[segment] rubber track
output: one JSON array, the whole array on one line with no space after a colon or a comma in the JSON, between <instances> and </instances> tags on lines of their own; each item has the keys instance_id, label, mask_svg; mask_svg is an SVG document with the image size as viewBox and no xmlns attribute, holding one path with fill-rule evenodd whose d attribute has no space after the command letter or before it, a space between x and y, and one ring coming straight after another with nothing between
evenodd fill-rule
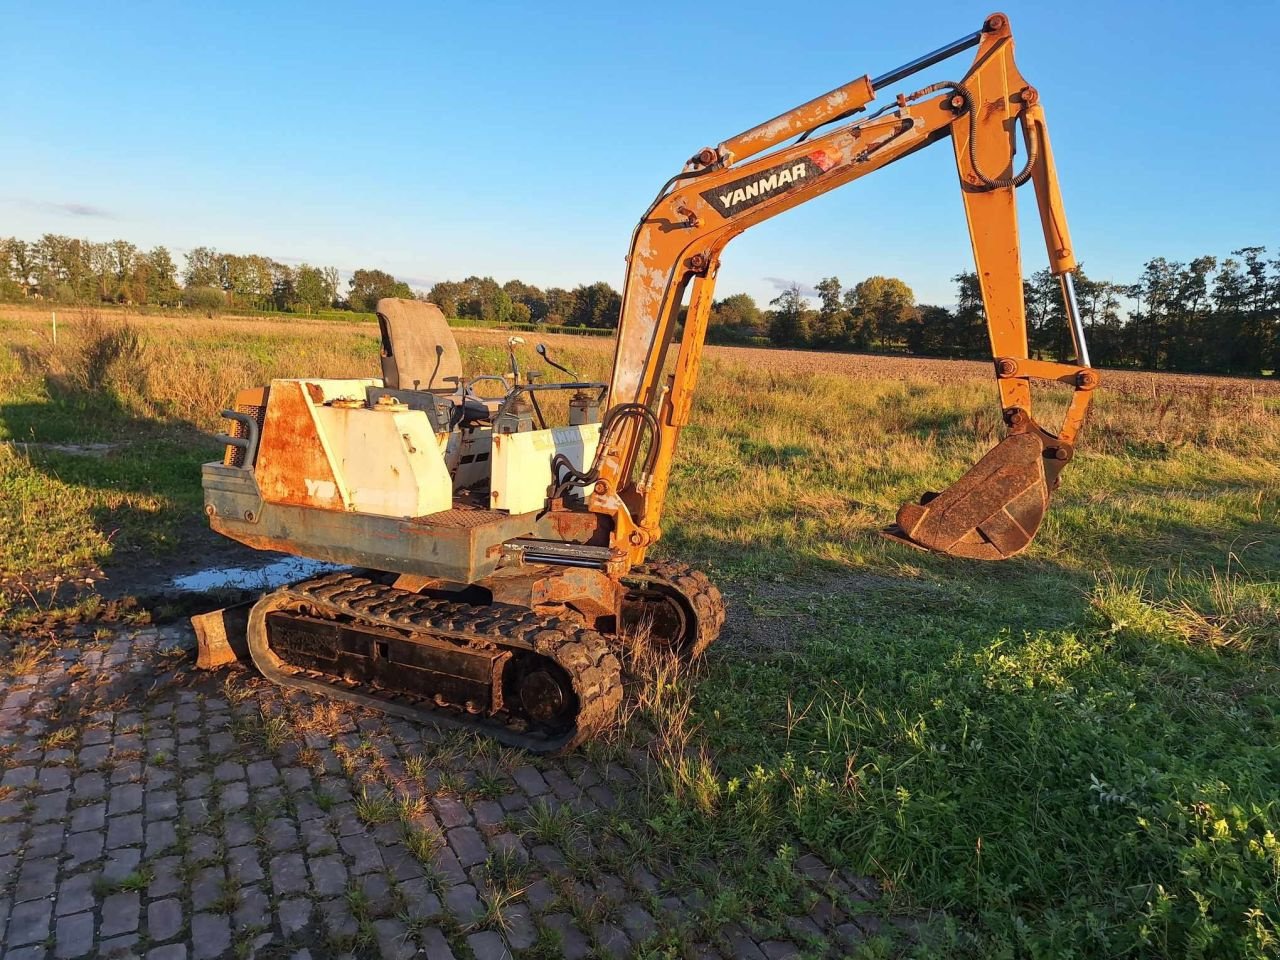
<instances>
[{"instance_id":1,"label":"rubber track","mask_svg":"<svg viewBox=\"0 0 1280 960\"><path fill-rule=\"evenodd\" d=\"M622 697L621 666L603 634L557 618L545 618L526 608L506 605L477 606L432 599L345 572L337 572L277 590L258 601L250 622L251 653L262 672L275 682L316 690L404 716L467 728L505 743L540 753L563 753L614 725ZM335 678L317 681L289 675L314 673L285 664L285 669L261 662L257 646L266 647L265 629L259 626L268 611L282 606L304 605L360 623L402 631L427 633L456 642L459 646L500 647L531 650L556 662L569 676L580 705L575 729L558 737L548 737L499 726L500 720L472 718L458 710L409 705L416 697Z\"/></svg>"},{"instance_id":2,"label":"rubber track","mask_svg":"<svg viewBox=\"0 0 1280 960\"><path fill-rule=\"evenodd\" d=\"M664 586L680 595L695 615L697 636L692 647L686 654L690 660L701 655L720 634L726 618L726 604L720 591L705 573L678 562L666 561L654 561L635 566L622 580L625 585L642 588L647 585Z\"/></svg>"}]
</instances>

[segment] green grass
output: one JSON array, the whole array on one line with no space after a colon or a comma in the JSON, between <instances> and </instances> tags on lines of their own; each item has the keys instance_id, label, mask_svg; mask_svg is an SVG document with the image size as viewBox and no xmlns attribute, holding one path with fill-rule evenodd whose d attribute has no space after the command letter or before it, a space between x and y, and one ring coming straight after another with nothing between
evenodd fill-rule
<instances>
[{"instance_id":1,"label":"green grass","mask_svg":"<svg viewBox=\"0 0 1280 960\"><path fill-rule=\"evenodd\" d=\"M680 842L709 850L795 835L830 858L888 882L891 909L942 908L963 923L956 944L974 955L1101 956L1261 955L1275 947L1280 821L1276 635L1237 647L1212 644L1177 608L1157 605L1135 585L1103 584L1070 624L1037 627L1071 602L1041 606L1037 592L997 594L973 582L940 588L905 584L868 595L825 595L802 655L720 659L697 690L695 715L720 775L711 797L676 782L663 805Z\"/></svg>"},{"instance_id":2,"label":"green grass","mask_svg":"<svg viewBox=\"0 0 1280 960\"><path fill-rule=\"evenodd\" d=\"M1080 458L1069 469L1036 545L1024 558L996 567L907 552L873 536L897 504L925 489L940 489L981 452L969 425L989 399L959 385L918 389L885 381L862 385L839 429L797 409L803 396L839 396L829 377L800 375L795 389L749 392L748 410L734 413L740 394L712 396L710 414L686 438L661 553L706 558L775 636L745 650L713 650L706 676L689 686L690 716L667 707L652 711L656 726L693 730L694 759L669 757L665 788L648 816L671 859L711 858L746 849L730 882L756 917L772 913L756 874L772 847L796 837L828 858L883 882L892 912L944 911L925 952L943 956L1271 956L1280 950L1280 668L1280 426L1255 401L1234 408L1255 429L1239 432L1225 400L1211 400L1160 419L1159 402L1102 396ZM718 491L751 490L754 510ZM959 410L952 424L938 421L936 410Z\"/></svg>"},{"instance_id":3,"label":"green grass","mask_svg":"<svg viewBox=\"0 0 1280 960\"><path fill-rule=\"evenodd\" d=\"M370 825L376 825L390 822L396 819L399 814L395 799L389 794L382 792L371 792L365 787L355 801L355 814L363 822Z\"/></svg>"},{"instance_id":4,"label":"green grass","mask_svg":"<svg viewBox=\"0 0 1280 960\"><path fill-rule=\"evenodd\" d=\"M1269 385L1138 377L1108 379L1036 544L1020 559L992 566L909 551L875 535L902 502L949 483L995 441L998 424L990 382L876 376L877 360L854 380L778 356L779 369L708 355L692 425L683 436L658 554L701 565L725 585L741 615L695 675L667 672L649 688L626 737L657 752L660 774L638 808L609 816L607 827L631 857L668 864L672 889L705 891L707 906L685 931L664 930L646 950L660 956L732 919L778 935L814 894L797 881L793 860L807 849L882 885L877 913L936 918L919 945L869 945L867 956L903 951L951 957L1267 957L1280 953L1280 581L1280 391ZM0 572L62 571L143 549L173 555L200 514L199 463L217 453L209 435L233 389L277 376L368 374L377 352L369 331L335 327L325 337L211 321L182 331L151 319L143 370L94 392L75 387L75 356L51 353L16 323L0 322L13 345L0 353L0 431L6 439L124 443L103 459L0 448ZM565 843L605 828L544 806L528 813L528 841ZM465 739L408 764L415 778L439 765L441 793L465 791L448 758L464 759ZM552 352L588 377L608 367L608 342L584 341ZM463 334L464 361L475 370L505 367L502 346ZM365 791L356 804L367 823L389 822L404 814L390 798ZM496 773L474 787L488 797L504 787ZM429 858L435 843L422 835L417 853ZM1044 404L1049 426L1062 397Z\"/></svg>"}]
</instances>

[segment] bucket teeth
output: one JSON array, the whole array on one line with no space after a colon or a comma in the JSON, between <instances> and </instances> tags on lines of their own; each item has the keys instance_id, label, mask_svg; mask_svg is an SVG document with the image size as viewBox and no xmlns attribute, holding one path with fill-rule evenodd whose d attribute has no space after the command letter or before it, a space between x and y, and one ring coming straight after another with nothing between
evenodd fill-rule
<instances>
[{"instance_id":1,"label":"bucket teeth","mask_svg":"<svg viewBox=\"0 0 1280 960\"><path fill-rule=\"evenodd\" d=\"M896 525L885 531L886 536L909 545L957 557L1000 561L1016 555L1030 545L1048 508L1049 485L1045 469L1045 443L1039 430L1011 434L999 443L953 485L938 495L927 495L920 503L906 504L898 512Z\"/></svg>"}]
</instances>

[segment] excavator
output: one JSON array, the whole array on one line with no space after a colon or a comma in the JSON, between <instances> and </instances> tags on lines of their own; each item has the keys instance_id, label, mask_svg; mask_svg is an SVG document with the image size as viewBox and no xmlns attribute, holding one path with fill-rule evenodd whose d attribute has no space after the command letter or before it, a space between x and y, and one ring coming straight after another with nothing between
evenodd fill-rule
<instances>
[{"instance_id":1,"label":"excavator","mask_svg":"<svg viewBox=\"0 0 1280 960\"><path fill-rule=\"evenodd\" d=\"M284 378L237 394L222 459L203 466L204 510L213 529L246 545L339 564L342 568L267 593L249 611L247 646L259 671L277 683L415 719L472 730L538 754L564 752L613 726L620 710L623 667L637 636L679 658L695 659L717 638L726 617L722 594L704 574L678 562L645 559L658 538L678 436L688 423L722 250L731 239L757 224L944 140L951 144L986 316L1006 436L950 488L902 507L886 535L904 545L962 558L1004 561L1032 542L1074 448L1099 377L1091 367L1072 281L1076 267L1040 97L1017 69L1009 20L997 12L979 30L875 78L862 76L714 146L701 149L661 189L632 233L610 380L584 381L538 346L539 356L568 379L543 382L533 371L520 372L513 344L509 373L465 377L451 330L438 307L421 300L380 300L381 376L362 379ZM1059 278L1075 363L1029 358L1015 199L1016 189L1032 184L1052 272ZM1032 414L1031 381L1054 381L1073 389L1058 432L1044 429ZM962 78L882 97L900 81L975 47L974 61Z\"/></svg>"}]
</instances>

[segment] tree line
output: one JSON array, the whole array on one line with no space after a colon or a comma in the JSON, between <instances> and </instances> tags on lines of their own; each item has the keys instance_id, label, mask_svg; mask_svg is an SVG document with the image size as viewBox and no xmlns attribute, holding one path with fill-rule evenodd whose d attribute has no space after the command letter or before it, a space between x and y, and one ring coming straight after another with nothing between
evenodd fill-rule
<instances>
[{"instance_id":1,"label":"tree line","mask_svg":"<svg viewBox=\"0 0 1280 960\"><path fill-rule=\"evenodd\" d=\"M1184 263L1157 257L1147 262L1135 283L1094 280L1081 269L1074 275L1078 303L1093 365L1166 371L1252 374L1280 370L1280 257L1267 258L1265 246L1240 247L1225 257L1203 256ZM989 358L985 313L977 274L966 271L953 277L956 298L953 306L918 304L911 289L900 279L872 276L846 289L835 276L819 280L809 297L794 283L762 309L745 293L717 300L710 317L710 339L729 343L770 343L780 346L863 351L895 351L929 356ZM1075 355L1058 279L1044 268L1023 281L1030 354L1039 359L1064 360Z\"/></svg>"},{"instance_id":2,"label":"tree line","mask_svg":"<svg viewBox=\"0 0 1280 960\"><path fill-rule=\"evenodd\" d=\"M324 310L371 312L379 298L420 296L437 304L448 317L487 321L615 328L621 308L621 295L606 282L544 289L517 279L501 283L489 276L437 282L423 295L383 270L361 268L343 284L337 268L284 263L259 254L229 254L202 245L185 254L182 269L164 245L145 250L123 239L98 243L49 233L35 241L0 237L0 298L183 306L202 310L243 309L311 313ZM1268 259L1266 247L1249 245L1224 257L1202 256L1185 263L1154 257L1131 284L1095 279L1078 270L1075 288L1095 365L1160 370L1253 374L1280 368L1280 256ZM930 356L988 358L985 313L975 273L956 275L954 305L918 304L910 287L898 278L872 276L846 288L837 277L822 278L809 293L793 284L762 309L748 293L733 294L717 301L711 310L709 336L712 341L860 351L894 351ZM1045 359L1068 359L1073 352L1057 279L1045 268L1023 282L1032 356Z\"/></svg>"},{"instance_id":3,"label":"tree line","mask_svg":"<svg viewBox=\"0 0 1280 960\"><path fill-rule=\"evenodd\" d=\"M259 254L239 255L200 246L185 254L185 264L180 270L168 249L161 245L147 251L126 240L95 242L48 233L35 241L0 237L0 300L36 298L59 303L109 303L190 307L208 311L238 309L310 313L328 309L371 312L381 297L415 297L412 287L383 270L356 269L343 287L338 268L287 264ZM572 290L554 287L544 290L516 279L500 285L494 278L471 276L460 282L446 281L435 284L425 295L450 317L517 323L543 323L605 328L616 326L621 307L621 296L606 282L580 285Z\"/></svg>"}]
</instances>

